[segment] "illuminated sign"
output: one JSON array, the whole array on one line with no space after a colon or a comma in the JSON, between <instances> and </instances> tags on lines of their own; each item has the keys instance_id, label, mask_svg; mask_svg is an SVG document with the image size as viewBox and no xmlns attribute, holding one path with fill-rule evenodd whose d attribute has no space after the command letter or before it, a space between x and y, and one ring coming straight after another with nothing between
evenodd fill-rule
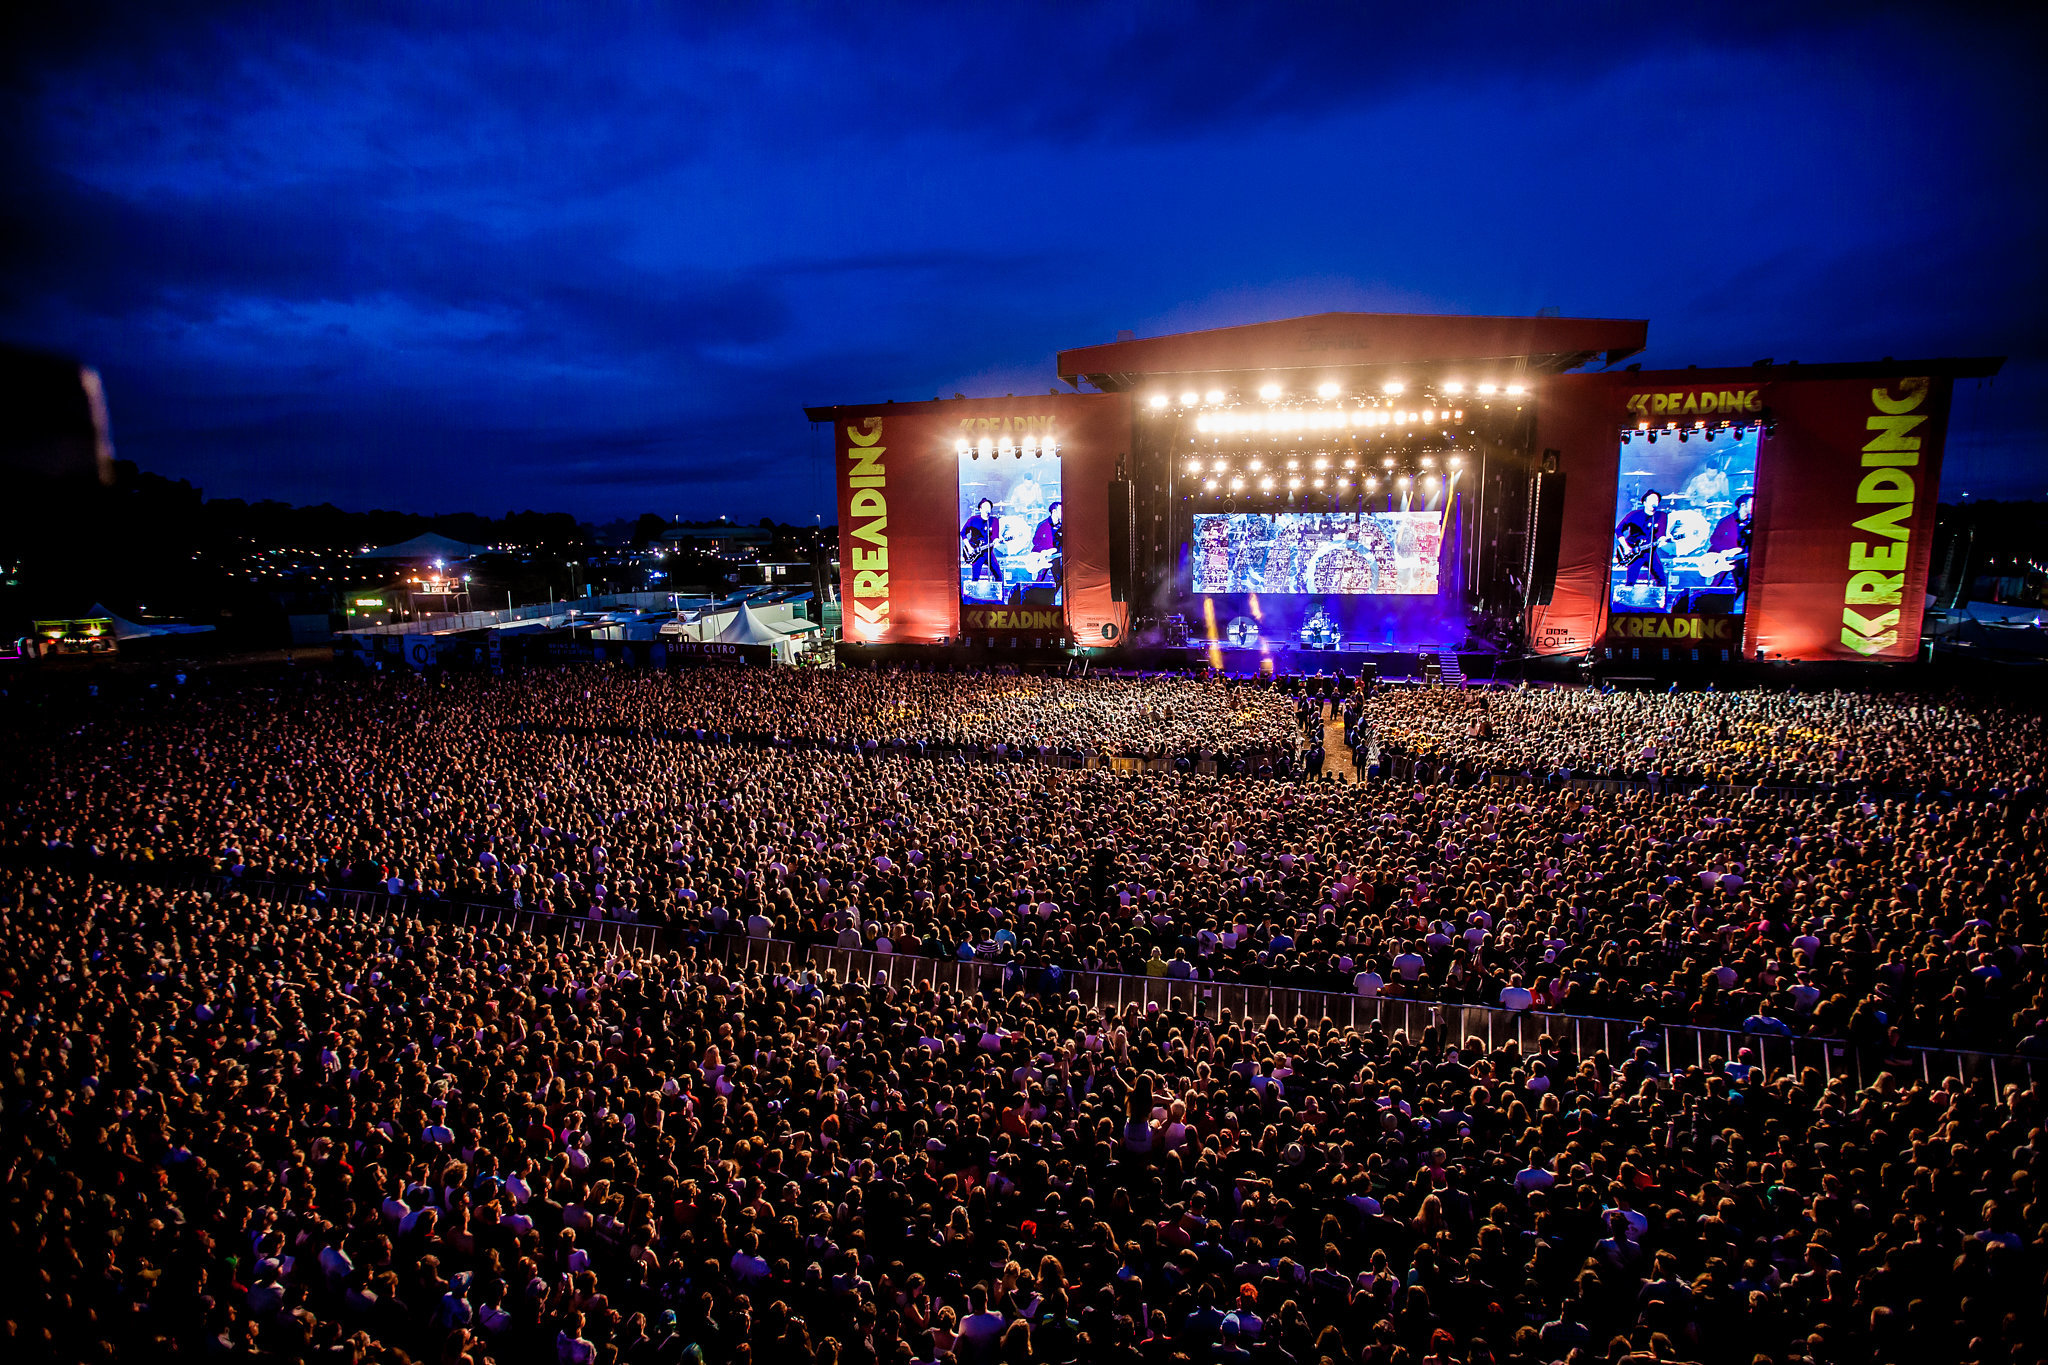
<instances>
[{"instance_id":1,"label":"illuminated sign","mask_svg":"<svg viewBox=\"0 0 2048 1365\"><path fill-rule=\"evenodd\" d=\"M961 615L963 629L969 632L994 631L1010 631L1065 632L1064 613L1057 608L1043 609L994 608L990 609L965 609Z\"/></svg>"},{"instance_id":2,"label":"illuminated sign","mask_svg":"<svg viewBox=\"0 0 2048 1365\"><path fill-rule=\"evenodd\" d=\"M1929 395L1929 379L1922 377L1903 380L1897 397L1884 387L1872 390L1869 401L1876 412L1865 421L1872 438L1862 447L1861 464L1868 470L1857 487L1855 511L1868 513L1853 521L1853 529L1870 537L1851 542L1843 601L1841 643L1866 657L1896 647L1918 485L1913 470L1921 462L1921 437L1907 434L1927 420L1927 415L1914 412Z\"/></svg>"},{"instance_id":3,"label":"illuminated sign","mask_svg":"<svg viewBox=\"0 0 2048 1365\"><path fill-rule=\"evenodd\" d=\"M1737 617L1698 614L1618 614L1610 618L1607 638L1614 643L1660 642L1701 643L1729 646L1739 644L1741 623Z\"/></svg>"},{"instance_id":4,"label":"illuminated sign","mask_svg":"<svg viewBox=\"0 0 2048 1365\"><path fill-rule=\"evenodd\" d=\"M879 416L868 416L860 428L849 426L846 431L849 444L846 486L854 491L849 504L853 540L868 542L852 547L853 604L857 630L862 634L879 635L888 627L890 606L888 526L885 467L880 461L887 448L881 444L884 424Z\"/></svg>"},{"instance_id":5,"label":"illuminated sign","mask_svg":"<svg viewBox=\"0 0 2048 1365\"><path fill-rule=\"evenodd\" d=\"M1674 418L1682 416L1740 413L1761 415L1760 389L1743 390L1639 392L1629 395L1626 408L1637 416Z\"/></svg>"}]
</instances>

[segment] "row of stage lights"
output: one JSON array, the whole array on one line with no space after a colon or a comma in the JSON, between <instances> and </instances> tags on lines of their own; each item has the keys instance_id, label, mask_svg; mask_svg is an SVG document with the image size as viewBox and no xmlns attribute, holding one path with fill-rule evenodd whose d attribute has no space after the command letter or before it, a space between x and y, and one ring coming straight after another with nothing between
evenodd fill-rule
<instances>
[{"instance_id":1,"label":"row of stage lights","mask_svg":"<svg viewBox=\"0 0 2048 1365\"><path fill-rule=\"evenodd\" d=\"M1655 444L1661 435L1675 435L1682 443L1696 435L1702 439L1710 439L1715 435L1738 435L1752 428L1766 435L1775 434L1775 422L1768 420L1760 422L1740 423L1725 419L1711 426L1705 419L1697 419L1687 427L1674 420L1656 428L1649 421L1640 421L1634 429L1624 428L1621 433L1623 445L1639 438Z\"/></svg>"},{"instance_id":2,"label":"row of stage lights","mask_svg":"<svg viewBox=\"0 0 2048 1365\"><path fill-rule=\"evenodd\" d=\"M1438 410L1431 408L1418 411L1392 410L1232 412L1200 415L1196 421L1196 431L1206 433L1232 433L1326 431L1374 427L1408 427L1433 424L1439 420L1455 421L1464 419L1464 410Z\"/></svg>"},{"instance_id":3,"label":"row of stage lights","mask_svg":"<svg viewBox=\"0 0 2048 1365\"><path fill-rule=\"evenodd\" d=\"M1231 401L1231 396L1223 389L1213 389L1204 393L1189 389L1180 395L1180 406L1191 408L1204 405L1219 406ZM1483 396L1502 394L1511 397L1522 397L1528 392L1527 386L1518 383L1502 385L1490 381L1474 385L1474 391ZM1316 389L1316 396L1326 401L1344 397L1342 386L1327 381ZM1285 391L1280 385L1268 383L1260 388L1259 397L1268 402L1278 401L1285 396ZM1438 387L1440 392L1450 395L1463 395L1467 387L1463 381L1445 381ZM1382 385L1381 392L1390 397L1398 397L1406 391L1406 385L1400 381L1389 381ZM1155 410L1165 409L1172 401L1168 393L1158 392L1148 398L1148 405Z\"/></svg>"},{"instance_id":4,"label":"row of stage lights","mask_svg":"<svg viewBox=\"0 0 2048 1365\"><path fill-rule=\"evenodd\" d=\"M1057 456L1060 448L1057 438L1050 434L1042 438L1035 435L1025 435L1020 442L1013 441L1011 435L1005 434L996 439L984 434L976 444L963 437L956 442L956 449L959 454L993 458L1014 455L1018 457L1044 455Z\"/></svg>"},{"instance_id":5,"label":"row of stage lights","mask_svg":"<svg viewBox=\"0 0 2048 1365\"><path fill-rule=\"evenodd\" d=\"M1252 458L1242 473L1226 459L1189 459L1185 469L1191 481L1200 480L1203 491L1215 496L1252 490L1268 493L1305 489L1326 490L1332 486L1343 493L1357 487L1368 493L1378 492L1384 479L1389 487L1409 492L1418 482L1426 492L1435 493L1443 484L1436 456L1423 455L1415 462L1421 473L1406 469L1396 472L1398 462L1391 456L1382 459L1383 473L1359 473L1357 457L1345 457L1340 462L1323 455L1308 461L1309 471L1303 472L1301 458L1285 459L1283 471L1268 471L1264 459ZM1462 456L1453 453L1444 457L1441 465L1454 480L1462 466Z\"/></svg>"}]
</instances>

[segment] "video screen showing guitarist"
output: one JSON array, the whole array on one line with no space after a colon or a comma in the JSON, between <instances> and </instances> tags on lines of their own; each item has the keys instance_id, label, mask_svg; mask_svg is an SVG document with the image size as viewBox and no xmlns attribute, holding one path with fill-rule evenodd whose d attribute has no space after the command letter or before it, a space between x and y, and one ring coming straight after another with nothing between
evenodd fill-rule
<instances>
[{"instance_id":1,"label":"video screen showing guitarist","mask_svg":"<svg viewBox=\"0 0 2048 1365\"><path fill-rule=\"evenodd\" d=\"M959 469L960 524L959 549L961 600L964 606L1058 606L1064 598L1064 521L1060 488L1060 462L1050 455L1036 454L979 460L971 450L962 454Z\"/></svg>"},{"instance_id":2,"label":"video screen showing guitarist","mask_svg":"<svg viewBox=\"0 0 2048 1365\"><path fill-rule=\"evenodd\" d=\"M1624 441L1611 559L1610 606L1614 613L1734 615L1745 610L1758 441L1755 427L1683 431L1675 438Z\"/></svg>"}]
</instances>

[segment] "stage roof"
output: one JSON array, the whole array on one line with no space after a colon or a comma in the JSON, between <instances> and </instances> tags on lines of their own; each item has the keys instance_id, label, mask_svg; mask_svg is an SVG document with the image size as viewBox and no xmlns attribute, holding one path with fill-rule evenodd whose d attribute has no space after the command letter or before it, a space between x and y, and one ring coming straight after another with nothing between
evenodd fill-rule
<instances>
[{"instance_id":1,"label":"stage roof","mask_svg":"<svg viewBox=\"0 0 2048 1365\"><path fill-rule=\"evenodd\" d=\"M1519 373L1560 373L1598 359L1612 365L1642 351L1647 339L1647 320L1539 317L1486 317L1332 312L1290 319L1113 343L1064 351L1057 358L1059 377L1073 385L1083 381L1105 391L1130 390L1149 377L1190 376L1246 382L1256 377L1287 372L1338 375L1389 374L1402 367L1431 369L1462 362L1492 362L1503 379Z\"/></svg>"}]
</instances>

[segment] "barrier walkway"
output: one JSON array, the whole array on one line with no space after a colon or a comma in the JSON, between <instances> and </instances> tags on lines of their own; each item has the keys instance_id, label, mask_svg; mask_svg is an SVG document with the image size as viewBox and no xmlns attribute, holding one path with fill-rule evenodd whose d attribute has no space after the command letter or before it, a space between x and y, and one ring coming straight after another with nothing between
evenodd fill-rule
<instances>
[{"instance_id":1,"label":"barrier walkway","mask_svg":"<svg viewBox=\"0 0 2048 1365\"><path fill-rule=\"evenodd\" d=\"M150 878L122 870L94 873L118 880L145 881L208 894L240 891L288 903L331 908L395 927L409 917L460 926L503 927L538 937L557 937L631 953L680 952L764 971L810 971L848 983L931 987L965 993L1010 992L1069 995L1085 1007L1116 1016L1158 1008L1219 1020L1330 1020L1352 1030L1382 1029L1417 1039L1434 1027L1445 1042L1477 1038L1491 1051L1512 1042L1525 1054L1539 1047L1546 1036L1581 1058L1601 1051L1619 1062L1644 1044L1661 1067L1674 1071L1750 1050L1764 1078L1812 1069L1826 1082L1845 1075L1860 1090L1883 1072L1934 1083L1950 1078L1994 1087L2048 1079L2048 1059L1910 1045L1889 1056L1833 1038L1766 1035L1680 1024L1659 1025L1645 1038L1637 1021L1385 996L1373 997L1307 988L1063 970L1052 980L1041 970L994 962L895 954L741 935L711 935L646 923L568 916L486 904L217 876Z\"/></svg>"},{"instance_id":2,"label":"barrier walkway","mask_svg":"<svg viewBox=\"0 0 2048 1365\"><path fill-rule=\"evenodd\" d=\"M1062 973L1058 990L1073 993L1082 1005L1114 1015L1160 1007L1218 1020L1327 1019L1352 1030L1382 1029L1417 1039L1434 1026L1446 1042L1477 1038L1491 1051L1511 1041L1528 1054L1547 1036L1582 1058L1602 1051L1619 1063L1633 1054L1640 1022L1381 996L1372 998L1309 989L1076 971ZM1890 1059L1862 1051L1839 1039L1761 1035L1671 1023L1659 1026L1645 1043L1660 1066L1672 1070L1735 1057L1749 1047L1764 1079L1812 1068L1826 1081L1845 1074L1859 1090L1887 1069L1903 1079L1986 1081L1996 1088L2048 1078L2048 1059L1912 1046ZM866 983L879 979L900 987L919 985L970 992L996 988L1031 991L1041 985L1028 974L998 964L918 957L757 939L745 941L738 960L751 967L774 968L799 963L847 982Z\"/></svg>"}]
</instances>

